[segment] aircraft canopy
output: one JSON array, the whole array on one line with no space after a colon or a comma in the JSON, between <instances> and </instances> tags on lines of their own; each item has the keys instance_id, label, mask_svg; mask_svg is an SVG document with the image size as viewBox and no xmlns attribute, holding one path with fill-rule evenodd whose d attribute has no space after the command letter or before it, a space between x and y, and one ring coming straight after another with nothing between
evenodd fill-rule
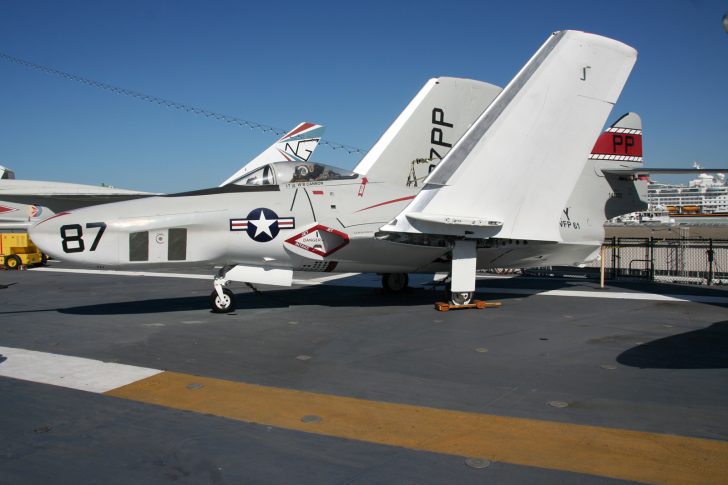
<instances>
[{"instance_id":1,"label":"aircraft canopy","mask_svg":"<svg viewBox=\"0 0 728 485\"><path fill-rule=\"evenodd\" d=\"M304 162L276 162L259 168L247 174L232 182L237 185L273 185L289 183L354 179L359 175L350 171L318 163Z\"/></svg>"}]
</instances>

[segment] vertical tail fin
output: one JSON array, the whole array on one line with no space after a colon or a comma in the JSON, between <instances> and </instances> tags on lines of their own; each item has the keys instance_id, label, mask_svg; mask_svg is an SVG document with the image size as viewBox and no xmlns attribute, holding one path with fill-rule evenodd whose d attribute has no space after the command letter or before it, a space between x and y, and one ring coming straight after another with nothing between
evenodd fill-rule
<instances>
[{"instance_id":1,"label":"vertical tail fin","mask_svg":"<svg viewBox=\"0 0 728 485\"><path fill-rule=\"evenodd\" d=\"M592 160L610 160L620 162L631 162L642 163L642 123L640 117L636 113L630 112L625 114L616 121L605 131L598 138L593 148L589 158Z\"/></svg>"},{"instance_id":2,"label":"vertical tail fin","mask_svg":"<svg viewBox=\"0 0 728 485\"><path fill-rule=\"evenodd\" d=\"M480 81L446 77L430 79L355 168L355 172L366 176L370 182L386 182L410 186L422 185L430 172L500 92L502 88Z\"/></svg>"},{"instance_id":3,"label":"vertical tail fin","mask_svg":"<svg viewBox=\"0 0 728 485\"><path fill-rule=\"evenodd\" d=\"M635 113L630 112L622 116L599 136L593 148L564 209L560 221L561 234L564 241L592 242L600 245L604 237L603 223L616 216L646 209L647 180L634 179L631 175L621 175L607 172L611 169L634 169L642 167L642 125L640 117Z\"/></svg>"},{"instance_id":4,"label":"vertical tail fin","mask_svg":"<svg viewBox=\"0 0 728 485\"><path fill-rule=\"evenodd\" d=\"M609 170L628 169L635 170L643 167L643 141L642 121L636 113L630 112L617 119L598 139L592 151L587 169L590 165L597 169L590 172L590 176L603 177L602 188L599 193L604 194L601 199L591 196L602 203L599 214L603 221L622 215L647 209L647 188L650 178L646 175L639 175L635 178L614 173L610 173Z\"/></svg>"},{"instance_id":5,"label":"vertical tail fin","mask_svg":"<svg viewBox=\"0 0 728 485\"><path fill-rule=\"evenodd\" d=\"M0 179L15 179L15 175L13 171L8 168L1 165L0 166Z\"/></svg>"},{"instance_id":6,"label":"vertical tail fin","mask_svg":"<svg viewBox=\"0 0 728 485\"><path fill-rule=\"evenodd\" d=\"M286 134L267 149L223 182L220 186L226 185L235 181L249 172L267 164L282 161L306 161L310 158L320 141L324 130L323 126L306 122L302 122L292 130Z\"/></svg>"}]
</instances>

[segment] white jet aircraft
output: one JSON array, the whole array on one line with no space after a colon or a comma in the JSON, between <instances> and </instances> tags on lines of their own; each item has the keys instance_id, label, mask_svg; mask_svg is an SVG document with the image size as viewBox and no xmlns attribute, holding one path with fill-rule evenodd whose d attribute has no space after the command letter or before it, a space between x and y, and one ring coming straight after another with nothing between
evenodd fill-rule
<instances>
[{"instance_id":1,"label":"white jet aircraft","mask_svg":"<svg viewBox=\"0 0 728 485\"><path fill-rule=\"evenodd\" d=\"M382 272L384 287L395 292L407 286L407 272L451 272L450 300L457 305L471 301L475 286L475 272L480 268L579 264L597 252L603 240L603 223L606 217L643 208L644 183L634 179L641 164L641 128L638 116L629 113L597 138L636 60L636 50L615 40L576 31L553 33L504 90L478 81L444 78L429 81L353 172L301 160L268 164L244 173L218 188L109 204L60 213L31 227L31 238L48 254L64 261L111 267L208 262L220 266L211 296L212 311L227 312L234 309L234 295L226 286L230 281L291 286L293 271Z\"/></svg>"}]
</instances>

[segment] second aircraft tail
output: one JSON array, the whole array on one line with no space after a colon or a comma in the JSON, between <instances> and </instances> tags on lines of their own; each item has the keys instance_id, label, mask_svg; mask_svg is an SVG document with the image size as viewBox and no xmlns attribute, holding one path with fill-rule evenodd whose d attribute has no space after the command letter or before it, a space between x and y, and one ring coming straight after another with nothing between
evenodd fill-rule
<instances>
[{"instance_id":1,"label":"second aircraft tail","mask_svg":"<svg viewBox=\"0 0 728 485\"><path fill-rule=\"evenodd\" d=\"M324 131L324 127L313 123L303 122L298 125L292 130L286 134L263 152L223 182L220 186L229 184L237 180L253 170L270 163L285 161L294 161L303 162L308 161L321 140L322 135Z\"/></svg>"}]
</instances>

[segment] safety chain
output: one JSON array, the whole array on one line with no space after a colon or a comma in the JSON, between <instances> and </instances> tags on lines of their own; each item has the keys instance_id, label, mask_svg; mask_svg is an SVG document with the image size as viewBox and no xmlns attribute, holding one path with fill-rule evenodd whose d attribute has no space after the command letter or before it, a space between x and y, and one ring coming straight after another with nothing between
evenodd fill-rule
<instances>
[{"instance_id":1,"label":"safety chain","mask_svg":"<svg viewBox=\"0 0 728 485\"><path fill-rule=\"evenodd\" d=\"M259 123L250 121L173 101L111 85L72 74L53 68L35 63L0 52L0 57L6 61L69 80L104 90L119 95L127 96L151 103L166 107L244 127L254 130L258 130L264 133L271 133L277 136L283 136L288 131ZM347 145L322 139L319 144L327 146L333 150L346 150L349 154L358 153L365 154L367 150Z\"/></svg>"}]
</instances>

